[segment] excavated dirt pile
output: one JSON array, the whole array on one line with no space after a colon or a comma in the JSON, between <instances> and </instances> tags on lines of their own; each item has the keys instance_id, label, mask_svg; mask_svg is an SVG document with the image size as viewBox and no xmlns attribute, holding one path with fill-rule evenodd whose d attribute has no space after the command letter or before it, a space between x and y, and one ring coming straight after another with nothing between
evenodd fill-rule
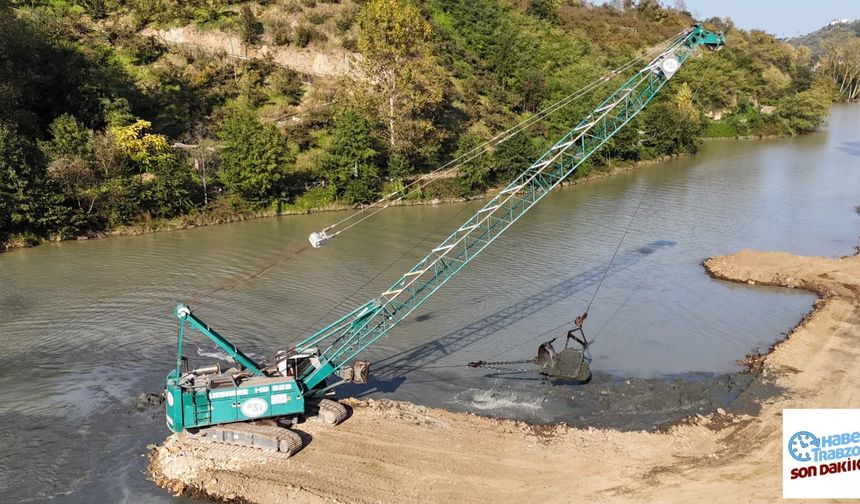
<instances>
[{"instance_id":1,"label":"excavated dirt pile","mask_svg":"<svg viewBox=\"0 0 860 504\"><path fill-rule=\"evenodd\" d=\"M774 285L811 290L821 297L813 310L788 337L760 359L761 378L784 390L781 396L764 401L757 416L733 415L722 410L685 419L662 432L625 432L595 429L577 429L562 425L536 426L514 421L492 419L390 401L343 401L353 409L352 416L338 427L309 421L298 426L307 444L302 451L288 459L250 449L226 447L175 435L151 451L150 475L156 483L174 493L205 497L225 502L272 503L358 502L362 503L577 502L730 502L775 502L781 498L781 411L788 407L860 407L860 365L860 256L837 259L800 257L787 254L744 251L734 255L710 259L703 265L714 278L746 283Z\"/></svg>"}]
</instances>

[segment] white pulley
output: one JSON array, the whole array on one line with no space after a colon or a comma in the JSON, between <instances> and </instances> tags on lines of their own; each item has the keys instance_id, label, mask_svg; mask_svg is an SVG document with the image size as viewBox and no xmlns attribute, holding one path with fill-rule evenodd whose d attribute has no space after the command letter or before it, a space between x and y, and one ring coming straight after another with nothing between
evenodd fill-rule
<instances>
[{"instance_id":1,"label":"white pulley","mask_svg":"<svg viewBox=\"0 0 860 504\"><path fill-rule=\"evenodd\" d=\"M670 53L664 56L660 61L659 66L660 70L666 78L666 79L670 79L679 69L681 64L677 57L674 54Z\"/></svg>"},{"instance_id":2,"label":"white pulley","mask_svg":"<svg viewBox=\"0 0 860 504\"><path fill-rule=\"evenodd\" d=\"M325 230L322 230L318 232L313 232L310 234L308 239L313 248L319 248L324 245L330 240L331 236L328 235Z\"/></svg>"}]
</instances>

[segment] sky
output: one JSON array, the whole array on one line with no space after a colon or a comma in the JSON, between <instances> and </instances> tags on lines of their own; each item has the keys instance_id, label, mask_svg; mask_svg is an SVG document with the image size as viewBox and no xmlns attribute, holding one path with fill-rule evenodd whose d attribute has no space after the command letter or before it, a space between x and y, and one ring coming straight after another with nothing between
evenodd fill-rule
<instances>
[{"instance_id":1,"label":"sky","mask_svg":"<svg viewBox=\"0 0 860 504\"><path fill-rule=\"evenodd\" d=\"M860 0L689 0L685 0L689 11L699 19L706 19L715 16L730 17L738 27L745 29L761 29L780 37L793 37L815 31L836 18L846 18L850 21L860 19ZM675 2L663 0L664 4L671 5Z\"/></svg>"}]
</instances>

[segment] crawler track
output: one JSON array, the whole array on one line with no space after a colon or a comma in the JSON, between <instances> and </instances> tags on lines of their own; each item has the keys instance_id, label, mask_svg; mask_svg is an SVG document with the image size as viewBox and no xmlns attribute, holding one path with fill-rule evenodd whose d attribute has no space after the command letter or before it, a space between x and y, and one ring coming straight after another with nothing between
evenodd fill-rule
<instances>
[{"instance_id":1,"label":"crawler track","mask_svg":"<svg viewBox=\"0 0 860 504\"><path fill-rule=\"evenodd\" d=\"M289 457L301 450L303 443L301 436L297 433L288 429L271 425L243 423L235 423L204 428L189 437L194 439L266 451Z\"/></svg>"}]
</instances>

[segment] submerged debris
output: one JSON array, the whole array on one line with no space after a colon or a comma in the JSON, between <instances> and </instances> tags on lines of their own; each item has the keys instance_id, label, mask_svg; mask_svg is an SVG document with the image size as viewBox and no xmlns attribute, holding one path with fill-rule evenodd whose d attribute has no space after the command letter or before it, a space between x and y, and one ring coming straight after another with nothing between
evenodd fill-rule
<instances>
[{"instance_id":1,"label":"submerged debris","mask_svg":"<svg viewBox=\"0 0 860 504\"><path fill-rule=\"evenodd\" d=\"M160 406L164 402L164 398L161 394L145 393L140 393L134 401L134 408L136 411L141 412Z\"/></svg>"}]
</instances>

